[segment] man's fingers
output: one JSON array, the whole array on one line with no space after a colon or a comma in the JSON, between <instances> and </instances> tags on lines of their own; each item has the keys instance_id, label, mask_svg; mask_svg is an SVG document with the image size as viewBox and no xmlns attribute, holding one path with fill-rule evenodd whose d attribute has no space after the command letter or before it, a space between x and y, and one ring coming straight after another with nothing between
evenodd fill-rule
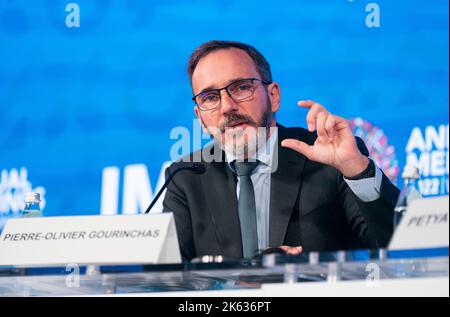
<instances>
[{"instance_id":1,"label":"man's fingers","mask_svg":"<svg viewBox=\"0 0 450 317\"><path fill-rule=\"evenodd\" d=\"M300 246L295 247L287 246L280 246L281 249L289 255L299 255L303 250L304 249Z\"/></svg>"},{"instance_id":2,"label":"man's fingers","mask_svg":"<svg viewBox=\"0 0 450 317\"><path fill-rule=\"evenodd\" d=\"M290 247L291 246L287 246L284 245L282 246L279 247L284 251L287 252Z\"/></svg>"},{"instance_id":3,"label":"man's fingers","mask_svg":"<svg viewBox=\"0 0 450 317\"><path fill-rule=\"evenodd\" d=\"M310 159L312 155L312 146L309 145L301 141L300 141L293 139L286 139L281 142L281 146L289 148L300 153L304 155L308 158Z\"/></svg>"},{"instance_id":4,"label":"man's fingers","mask_svg":"<svg viewBox=\"0 0 450 317\"><path fill-rule=\"evenodd\" d=\"M287 254L292 255L299 255L302 251L303 250L302 247L298 246L299 247L291 247L287 252Z\"/></svg>"},{"instance_id":5,"label":"man's fingers","mask_svg":"<svg viewBox=\"0 0 450 317\"><path fill-rule=\"evenodd\" d=\"M301 100L297 102L300 107L306 108L310 108L315 102L311 100Z\"/></svg>"},{"instance_id":6,"label":"man's fingers","mask_svg":"<svg viewBox=\"0 0 450 317\"><path fill-rule=\"evenodd\" d=\"M308 130L311 132L315 131L317 128L317 118L318 114L324 111L324 109L321 105L317 103L313 103L309 109L306 119L308 127Z\"/></svg>"},{"instance_id":7,"label":"man's fingers","mask_svg":"<svg viewBox=\"0 0 450 317\"><path fill-rule=\"evenodd\" d=\"M328 115L327 115L323 112L319 112L317 118L317 130L318 138L320 142L324 142L328 141L329 137L329 136L326 129L326 123Z\"/></svg>"},{"instance_id":8,"label":"man's fingers","mask_svg":"<svg viewBox=\"0 0 450 317\"><path fill-rule=\"evenodd\" d=\"M308 108L309 110L306 119L309 131L312 132L317 128L316 124L318 115L319 113L323 113L328 114L328 111L320 104L316 102L309 100L307 101L301 101L298 103L301 107Z\"/></svg>"},{"instance_id":9,"label":"man's fingers","mask_svg":"<svg viewBox=\"0 0 450 317\"><path fill-rule=\"evenodd\" d=\"M327 133L330 140L330 141L335 137L336 131L336 127L335 129L336 123L336 118L335 116L330 114L327 118L325 124L325 129Z\"/></svg>"}]
</instances>

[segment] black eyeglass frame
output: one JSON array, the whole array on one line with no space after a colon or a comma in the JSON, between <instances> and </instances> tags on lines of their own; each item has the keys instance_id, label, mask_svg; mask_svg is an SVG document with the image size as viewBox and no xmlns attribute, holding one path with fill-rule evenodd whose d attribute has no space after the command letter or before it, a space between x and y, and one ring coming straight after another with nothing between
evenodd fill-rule
<instances>
[{"instance_id":1,"label":"black eyeglass frame","mask_svg":"<svg viewBox=\"0 0 450 317\"><path fill-rule=\"evenodd\" d=\"M222 88L216 89L210 89L203 91L192 97L192 101L198 106L199 110L204 111L210 111L216 109L221 106L221 91L225 89L228 95L228 96L236 102L240 102L245 100L245 99L249 98L254 95L254 90L252 91L252 95L243 99L239 100L235 100L232 96L228 89L231 86L236 84L237 83L246 81L251 80L253 85L253 81L258 81L262 83L264 85L270 85L272 82L259 79L260 78L242 78L244 79L239 79L232 82L226 86ZM205 109L200 106L196 101L196 98L202 94L203 94L209 92L217 92L220 98L219 102L218 102L217 106L209 109Z\"/></svg>"}]
</instances>

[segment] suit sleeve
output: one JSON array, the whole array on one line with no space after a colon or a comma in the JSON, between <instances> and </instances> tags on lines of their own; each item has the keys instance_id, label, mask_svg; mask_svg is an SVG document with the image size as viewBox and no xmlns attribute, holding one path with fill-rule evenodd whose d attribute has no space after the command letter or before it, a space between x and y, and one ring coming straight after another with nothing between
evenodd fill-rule
<instances>
[{"instance_id":1,"label":"suit sleeve","mask_svg":"<svg viewBox=\"0 0 450 317\"><path fill-rule=\"evenodd\" d=\"M183 260L190 260L196 256L193 237L190 213L187 200L183 190L177 185L174 176L167 189L163 203L163 212L171 212L174 214L175 222L180 249L180 252ZM170 174L173 165L172 165L165 170L165 178L167 179Z\"/></svg>"},{"instance_id":2,"label":"suit sleeve","mask_svg":"<svg viewBox=\"0 0 450 317\"><path fill-rule=\"evenodd\" d=\"M352 229L359 237L368 248L383 248L387 246L393 233L393 212L399 193L398 188L392 184L383 172L379 198L373 201L365 202L358 198L349 187L345 181L342 174L338 173L338 188L341 199L341 206L345 212L348 222ZM360 150L364 155L368 156L368 152L364 143L359 139L357 143Z\"/></svg>"}]
</instances>

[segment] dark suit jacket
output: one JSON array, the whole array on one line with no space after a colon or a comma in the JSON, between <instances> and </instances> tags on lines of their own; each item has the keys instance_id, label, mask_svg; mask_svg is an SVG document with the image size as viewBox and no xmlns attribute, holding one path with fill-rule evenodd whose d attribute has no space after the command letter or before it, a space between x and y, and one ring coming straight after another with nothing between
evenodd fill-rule
<instances>
[{"instance_id":1,"label":"dark suit jacket","mask_svg":"<svg viewBox=\"0 0 450 317\"><path fill-rule=\"evenodd\" d=\"M279 162L277 170L271 175L269 237L270 246L290 245L303 247L304 251L325 251L364 248L379 248L387 245L393 230L393 211L399 190L383 175L380 197L375 201L366 203L357 198L345 182L341 173L332 167L309 160L304 156L290 149L279 146L282 139L295 138L310 144L314 143L316 135L302 128L288 128L278 125ZM171 210L174 214L181 254L185 260L204 255L221 255L233 258L239 258L243 256L236 190L237 179L229 167L222 152L222 162L204 163L206 169L203 174L198 175L186 170L175 175L167 190L163 204L165 213ZM182 162L175 162L166 171L166 178L175 168L188 163ZM358 146L363 154L368 155L368 151L361 139L357 138ZM199 157L198 152L192 154L183 160Z\"/></svg>"}]
</instances>

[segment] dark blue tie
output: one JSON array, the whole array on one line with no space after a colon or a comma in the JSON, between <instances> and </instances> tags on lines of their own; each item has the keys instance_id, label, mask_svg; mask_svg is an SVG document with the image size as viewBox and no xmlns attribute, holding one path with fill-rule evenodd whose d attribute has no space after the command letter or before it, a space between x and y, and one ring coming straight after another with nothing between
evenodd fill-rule
<instances>
[{"instance_id":1,"label":"dark blue tie","mask_svg":"<svg viewBox=\"0 0 450 317\"><path fill-rule=\"evenodd\" d=\"M239 178L240 185L238 206L243 248L243 254L244 258L252 258L258 250L258 244L257 229L256 214L255 197L254 190L251 178L252 173L259 163L258 161L254 162L234 162L234 167Z\"/></svg>"}]
</instances>

